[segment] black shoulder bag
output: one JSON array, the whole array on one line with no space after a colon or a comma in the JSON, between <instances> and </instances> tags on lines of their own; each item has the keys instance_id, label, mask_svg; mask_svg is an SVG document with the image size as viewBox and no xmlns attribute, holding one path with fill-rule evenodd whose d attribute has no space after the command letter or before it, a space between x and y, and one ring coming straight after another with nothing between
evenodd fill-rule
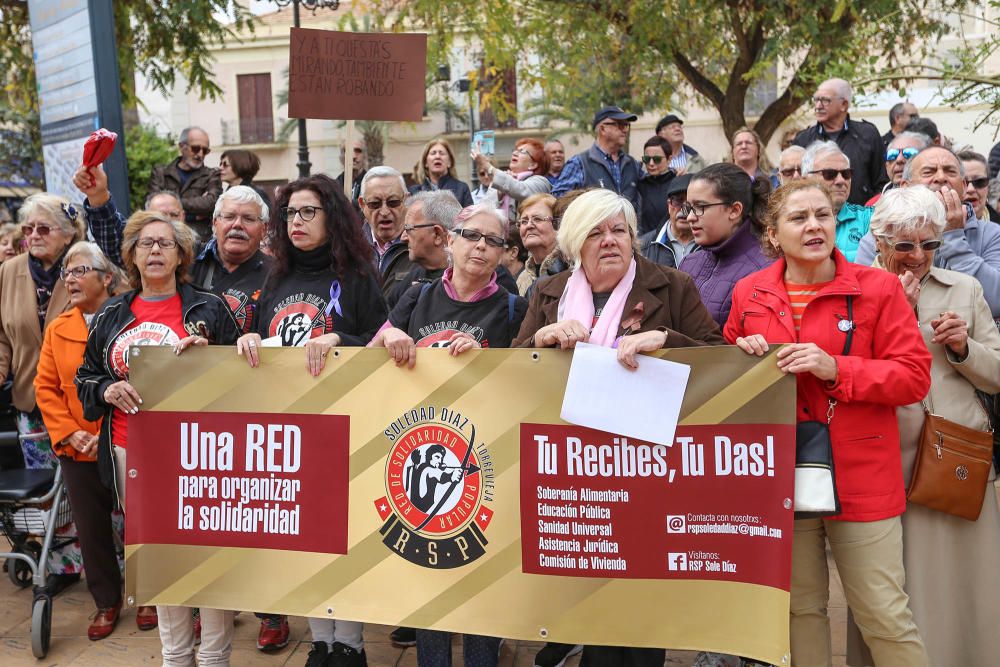
<instances>
[{"instance_id":1,"label":"black shoulder bag","mask_svg":"<svg viewBox=\"0 0 1000 667\"><path fill-rule=\"evenodd\" d=\"M837 492L831 439L829 429L837 401L828 398L826 421L810 421L798 422L796 430L796 455L794 505L794 519L820 518L837 515L841 512L841 506ZM853 311L853 295L846 296L848 328L842 355L848 356L854 332Z\"/></svg>"}]
</instances>

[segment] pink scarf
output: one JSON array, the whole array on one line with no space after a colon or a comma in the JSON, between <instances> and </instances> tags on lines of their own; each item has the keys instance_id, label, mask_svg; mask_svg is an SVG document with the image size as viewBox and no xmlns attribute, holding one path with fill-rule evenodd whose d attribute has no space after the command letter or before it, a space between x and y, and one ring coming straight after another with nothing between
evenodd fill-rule
<instances>
[{"instance_id":1,"label":"pink scarf","mask_svg":"<svg viewBox=\"0 0 1000 667\"><path fill-rule=\"evenodd\" d=\"M616 337L621 321L626 300L632 288L636 271L636 263L633 257L626 273L613 290L610 297L590 334L589 342L608 347L617 347ZM581 266L580 267L572 271L558 305L557 320L573 319L581 323L589 331L593 323L595 311L592 288Z\"/></svg>"}]
</instances>

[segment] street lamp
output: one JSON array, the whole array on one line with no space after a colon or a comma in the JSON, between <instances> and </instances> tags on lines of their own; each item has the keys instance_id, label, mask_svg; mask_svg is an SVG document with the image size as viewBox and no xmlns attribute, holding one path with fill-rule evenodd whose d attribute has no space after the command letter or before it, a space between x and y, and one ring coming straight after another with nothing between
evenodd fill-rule
<instances>
[{"instance_id":1,"label":"street lamp","mask_svg":"<svg viewBox=\"0 0 1000 667\"><path fill-rule=\"evenodd\" d=\"M315 13L317 9L330 9L336 11L340 5L340 0L273 0L281 9L290 5L293 7L293 27L300 28L300 6ZM297 163L300 179L309 176L311 164L309 160L309 154L306 130L306 119L302 118L297 120L298 130L298 155L299 159Z\"/></svg>"}]
</instances>

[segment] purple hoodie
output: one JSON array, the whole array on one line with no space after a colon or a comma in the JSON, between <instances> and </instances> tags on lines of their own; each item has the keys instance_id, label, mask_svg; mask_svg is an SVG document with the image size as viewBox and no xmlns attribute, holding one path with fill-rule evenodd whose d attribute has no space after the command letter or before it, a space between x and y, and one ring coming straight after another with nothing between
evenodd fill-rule
<instances>
[{"instance_id":1,"label":"purple hoodie","mask_svg":"<svg viewBox=\"0 0 1000 667\"><path fill-rule=\"evenodd\" d=\"M747 217L727 240L711 246L704 246L684 258L679 268L691 275L704 303L715 320L721 327L725 325L731 308L733 288L738 280L768 266L774 261L763 254L760 239L751 232L751 221Z\"/></svg>"}]
</instances>

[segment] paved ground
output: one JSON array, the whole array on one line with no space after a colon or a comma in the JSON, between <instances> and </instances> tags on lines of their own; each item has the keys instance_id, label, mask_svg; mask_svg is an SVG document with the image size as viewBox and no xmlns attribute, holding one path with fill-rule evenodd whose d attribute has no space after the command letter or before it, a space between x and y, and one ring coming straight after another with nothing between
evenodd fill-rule
<instances>
[{"instance_id":1,"label":"paved ground","mask_svg":"<svg viewBox=\"0 0 1000 667\"><path fill-rule=\"evenodd\" d=\"M106 640L91 643L86 636L86 629L95 607L83 583L76 584L59 595L54 604L51 650L45 659L36 661L31 654L29 629L30 621L31 589L18 590L4 574L0 580L0 664L5 667L32 666L85 666L106 667L160 663L160 645L156 631L140 632L134 624L134 611L126 611L114 634ZM291 620L292 641L287 648L273 655L265 655L256 650L257 620L248 614L241 614L237 619L232 665L258 667L303 666L310 647L307 622L299 617ZM391 646L388 637L391 627L369 625L365 628L367 661L371 667L417 667L414 649L399 650ZM830 612L833 624L835 667L844 666L846 610L839 579L831 563L833 575ZM500 667L532 667L532 659L541 643L507 641L502 650ZM671 667L685 667L691 664L694 654L672 650L665 663ZM567 667L577 667L578 657L567 662ZM456 651L456 667L461 667L460 651Z\"/></svg>"}]
</instances>

